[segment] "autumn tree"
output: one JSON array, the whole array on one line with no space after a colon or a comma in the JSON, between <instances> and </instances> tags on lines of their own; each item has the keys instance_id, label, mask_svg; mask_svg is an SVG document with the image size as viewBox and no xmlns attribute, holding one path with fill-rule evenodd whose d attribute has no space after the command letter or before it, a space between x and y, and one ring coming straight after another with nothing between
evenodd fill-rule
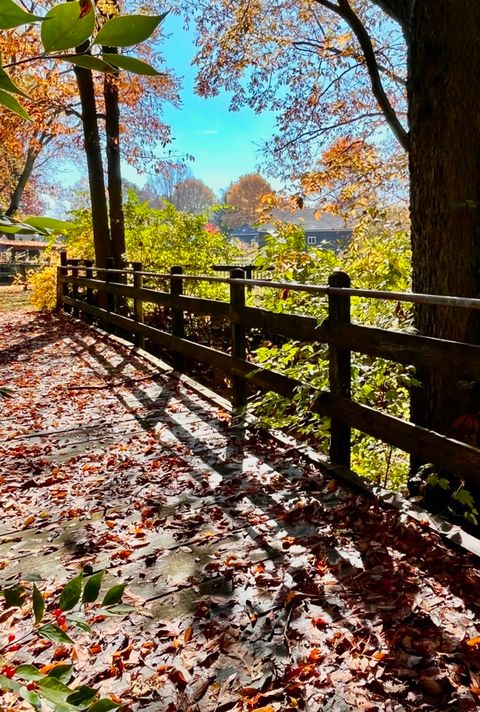
<instances>
[{"instance_id":1,"label":"autumn tree","mask_svg":"<svg viewBox=\"0 0 480 712\"><path fill-rule=\"evenodd\" d=\"M272 192L271 186L263 177L256 173L241 176L237 181L230 185L225 194L224 202L231 206L233 210L227 212L222 216L222 220L227 227L235 227L247 224L251 225L257 223L259 218L258 211L261 205L262 197L267 194Z\"/></svg>"},{"instance_id":2,"label":"autumn tree","mask_svg":"<svg viewBox=\"0 0 480 712\"><path fill-rule=\"evenodd\" d=\"M193 178L192 168L183 160L165 160L157 166L155 171L151 173L146 183L145 190L145 195L152 199L152 203L156 207L161 207L164 200L172 202L175 189L178 184L185 180Z\"/></svg>"},{"instance_id":3,"label":"autumn tree","mask_svg":"<svg viewBox=\"0 0 480 712\"><path fill-rule=\"evenodd\" d=\"M11 210L16 210L35 163L47 143L55 147L57 160L67 148L70 160L80 150L86 149L89 165L92 205L96 218L94 222L98 262L102 264L111 253L118 262L125 250L123 231L120 158L124 158L137 167L155 166L158 162L155 147L169 142L169 130L161 118L162 100L176 101L176 82L170 75L158 72L143 60L119 53L114 36L112 45L101 45L102 55L92 56L88 39L77 48L77 58L71 53L58 54L57 49L68 49L42 30L42 40L48 54L43 55L40 37L28 26L1 33L2 50L9 49L10 62L4 64L29 94L24 100L25 107L30 112L31 122L17 122L19 137L17 147L24 141L24 168L12 189ZM75 6L81 18L71 22L72 30L88 21L88 31L94 31L93 7L89 1L68 5L45 0L30 3L32 12L41 13L72 12ZM118 12L115 3L98 3L97 24L100 28ZM157 50L140 43L135 50L144 60L162 61ZM104 169L101 151L103 129L105 133L107 164L107 185L104 180ZM137 2L129 0L126 9L134 10ZM125 36L121 38L123 46L133 43ZM71 138L62 144L59 139L68 134ZM138 45L139 37L133 33L131 40ZM32 86L38 88L39 97L32 93ZM108 208L105 199L105 185L108 189ZM57 55L57 60L49 59L48 53ZM148 123L143 120L145 113L150 117ZM70 44L71 35L64 41ZM81 81L79 91L76 79Z\"/></svg>"},{"instance_id":4,"label":"autumn tree","mask_svg":"<svg viewBox=\"0 0 480 712\"><path fill-rule=\"evenodd\" d=\"M171 202L179 211L196 214L203 213L209 207L215 203L215 194L203 181L193 178L189 178L180 182L176 185L173 193Z\"/></svg>"},{"instance_id":5,"label":"autumn tree","mask_svg":"<svg viewBox=\"0 0 480 712\"><path fill-rule=\"evenodd\" d=\"M269 108L277 111L278 133L268 147L275 165L290 175L310 167L329 141L350 135L373 139L378 146L387 139L386 126L398 151L408 154L410 190L413 290L420 292L474 297L480 295L480 123L471 117L478 103L480 76L480 5L469 0L340 0L314 0L308 3L284 0L275 3L219 0L196 7L198 32L197 91L208 97L226 85L232 92L234 109L247 102L256 112ZM423 385L414 398L412 413L417 422L448 431L455 415L461 407L455 373L448 376L420 373ZM445 309L421 306L416 311L416 326L423 335L479 343L480 321L469 310ZM192 3L180 1L192 13Z\"/></svg>"}]
</instances>

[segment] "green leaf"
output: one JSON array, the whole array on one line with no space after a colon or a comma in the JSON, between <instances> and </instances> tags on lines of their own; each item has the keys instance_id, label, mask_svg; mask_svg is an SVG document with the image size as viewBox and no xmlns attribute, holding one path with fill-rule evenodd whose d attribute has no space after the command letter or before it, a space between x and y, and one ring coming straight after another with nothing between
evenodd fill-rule
<instances>
[{"instance_id":1,"label":"green leaf","mask_svg":"<svg viewBox=\"0 0 480 712\"><path fill-rule=\"evenodd\" d=\"M66 702L66 698L72 693L72 690L54 677L48 676L36 682L41 695L55 704L61 704Z\"/></svg>"},{"instance_id":2,"label":"green leaf","mask_svg":"<svg viewBox=\"0 0 480 712\"><path fill-rule=\"evenodd\" d=\"M75 227L74 223L43 216L30 216L24 219L24 223L43 230L50 230L56 232L64 232Z\"/></svg>"},{"instance_id":3,"label":"green leaf","mask_svg":"<svg viewBox=\"0 0 480 712\"><path fill-rule=\"evenodd\" d=\"M27 112L15 98L10 94L0 89L0 104L4 106L8 109L22 118L26 120L31 120L31 118Z\"/></svg>"},{"instance_id":4,"label":"green leaf","mask_svg":"<svg viewBox=\"0 0 480 712\"><path fill-rule=\"evenodd\" d=\"M117 604L121 601L125 587L124 583L118 584L110 588L105 595L102 602L104 606Z\"/></svg>"},{"instance_id":5,"label":"green leaf","mask_svg":"<svg viewBox=\"0 0 480 712\"><path fill-rule=\"evenodd\" d=\"M3 593L7 607L20 607L23 603L25 599L25 592L24 587L17 585L11 587L3 589Z\"/></svg>"},{"instance_id":6,"label":"green leaf","mask_svg":"<svg viewBox=\"0 0 480 712\"><path fill-rule=\"evenodd\" d=\"M103 53L102 56L106 61L115 66L126 71L141 75L152 76L159 76L162 74L150 65L136 58L117 54Z\"/></svg>"},{"instance_id":7,"label":"green leaf","mask_svg":"<svg viewBox=\"0 0 480 712\"><path fill-rule=\"evenodd\" d=\"M40 623L43 618L45 608L45 604L44 599L41 593L38 589L34 583L33 588L33 593L32 597L33 601L33 608L35 620L36 624Z\"/></svg>"},{"instance_id":8,"label":"green leaf","mask_svg":"<svg viewBox=\"0 0 480 712\"><path fill-rule=\"evenodd\" d=\"M41 29L41 38L46 52L56 51L73 48L79 46L93 34L95 22L95 15L93 7L90 1L86 13L82 8L79 1L62 3L54 6L47 14Z\"/></svg>"},{"instance_id":9,"label":"green leaf","mask_svg":"<svg viewBox=\"0 0 480 712\"><path fill-rule=\"evenodd\" d=\"M61 683L66 684L71 680L73 673L73 665L64 664L58 665L51 669L47 676L52 677L60 681Z\"/></svg>"},{"instance_id":10,"label":"green leaf","mask_svg":"<svg viewBox=\"0 0 480 712\"><path fill-rule=\"evenodd\" d=\"M65 611L71 610L79 601L82 592L83 574L79 574L66 585L63 590L59 600L59 608Z\"/></svg>"},{"instance_id":11,"label":"green leaf","mask_svg":"<svg viewBox=\"0 0 480 712\"><path fill-rule=\"evenodd\" d=\"M35 681L45 677L34 665L26 664L18 666L15 672L15 676L23 680L31 681Z\"/></svg>"},{"instance_id":12,"label":"green leaf","mask_svg":"<svg viewBox=\"0 0 480 712\"><path fill-rule=\"evenodd\" d=\"M71 704L82 709L88 707L93 701L98 692L99 691L84 685L82 685L74 690L74 692L66 698L67 703Z\"/></svg>"},{"instance_id":13,"label":"green leaf","mask_svg":"<svg viewBox=\"0 0 480 712\"><path fill-rule=\"evenodd\" d=\"M73 643L72 639L63 631L59 627L52 624L46 624L39 629L38 632L41 637L44 637L54 642L63 643Z\"/></svg>"},{"instance_id":14,"label":"green leaf","mask_svg":"<svg viewBox=\"0 0 480 712\"><path fill-rule=\"evenodd\" d=\"M90 625L86 623L83 619L70 615L66 616L68 622L85 632L90 633L93 631Z\"/></svg>"},{"instance_id":15,"label":"green leaf","mask_svg":"<svg viewBox=\"0 0 480 712\"><path fill-rule=\"evenodd\" d=\"M43 20L41 16L36 16L27 12L20 7L12 0L1 0L0 5L0 30L5 30L17 27L23 24L27 24Z\"/></svg>"},{"instance_id":16,"label":"green leaf","mask_svg":"<svg viewBox=\"0 0 480 712\"><path fill-rule=\"evenodd\" d=\"M111 73L116 71L114 67L99 58L88 55L79 55L75 57L71 56L62 57L63 60L77 66L96 71L99 71L105 73Z\"/></svg>"},{"instance_id":17,"label":"green leaf","mask_svg":"<svg viewBox=\"0 0 480 712\"><path fill-rule=\"evenodd\" d=\"M88 708L88 712L108 712L113 709L117 709L120 705L114 702L110 698L105 698L98 701L92 705Z\"/></svg>"},{"instance_id":18,"label":"green leaf","mask_svg":"<svg viewBox=\"0 0 480 712\"><path fill-rule=\"evenodd\" d=\"M8 92L20 95L24 97L28 98L28 95L16 85L5 71L0 67L0 89Z\"/></svg>"},{"instance_id":19,"label":"green leaf","mask_svg":"<svg viewBox=\"0 0 480 712\"><path fill-rule=\"evenodd\" d=\"M41 700L38 694L34 690L29 690L25 687L21 687L21 689L17 693L32 706L36 710L41 711Z\"/></svg>"},{"instance_id":20,"label":"green leaf","mask_svg":"<svg viewBox=\"0 0 480 712\"><path fill-rule=\"evenodd\" d=\"M120 604L118 605L112 605L107 608L103 609L98 609L97 612L100 615L124 615L138 610L137 608L124 604Z\"/></svg>"},{"instance_id":21,"label":"green leaf","mask_svg":"<svg viewBox=\"0 0 480 712\"><path fill-rule=\"evenodd\" d=\"M164 13L158 16L132 15L127 15L115 17L106 22L96 36L94 40L94 44L107 46L120 47L130 46L138 44L144 41L150 37L168 13Z\"/></svg>"},{"instance_id":22,"label":"green leaf","mask_svg":"<svg viewBox=\"0 0 480 712\"><path fill-rule=\"evenodd\" d=\"M82 602L86 603L90 603L96 601L98 597L100 591L102 580L104 575L104 571L100 571L89 578L86 583L84 589L82 598Z\"/></svg>"},{"instance_id":23,"label":"green leaf","mask_svg":"<svg viewBox=\"0 0 480 712\"><path fill-rule=\"evenodd\" d=\"M10 690L19 693L21 686L19 683L0 674L0 690Z\"/></svg>"}]
</instances>

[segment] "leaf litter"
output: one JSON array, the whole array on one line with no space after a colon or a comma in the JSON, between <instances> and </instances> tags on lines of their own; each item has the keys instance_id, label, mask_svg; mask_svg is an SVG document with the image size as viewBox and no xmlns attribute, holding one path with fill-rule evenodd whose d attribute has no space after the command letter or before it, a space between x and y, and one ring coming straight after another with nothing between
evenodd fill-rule
<instances>
[{"instance_id":1,"label":"leaf litter","mask_svg":"<svg viewBox=\"0 0 480 712\"><path fill-rule=\"evenodd\" d=\"M28 579L45 592L47 609L66 581L83 571L87 576L105 569L102 591L125 582L124 607L117 616L97 616L91 633L76 630L74 644L36 638L1 654L7 670L32 661L41 666L75 663L79 682L120 698L130 710L202 712L301 710L477 710L480 705L480 569L476 558L446 545L440 535L366 495L358 495L271 438L248 432L243 441L229 429L229 415L186 383L141 358L136 352L70 319L19 313L0 314L0 382L12 390L13 397L1 402L0 572L2 587L14 591L17 583ZM0 611L1 636L20 640L29 629L29 610L5 606ZM0 704L10 705L7 692Z\"/></svg>"}]
</instances>

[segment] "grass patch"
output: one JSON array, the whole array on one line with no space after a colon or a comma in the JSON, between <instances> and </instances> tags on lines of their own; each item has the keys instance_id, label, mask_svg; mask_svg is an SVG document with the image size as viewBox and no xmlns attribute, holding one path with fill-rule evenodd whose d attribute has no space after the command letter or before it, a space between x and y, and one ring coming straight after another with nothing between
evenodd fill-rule
<instances>
[{"instance_id":1,"label":"grass patch","mask_svg":"<svg viewBox=\"0 0 480 712\"><path fill-rule=\"evenodd\" d=\"M31 307L30 300L30 291L24 291L22 286L0 286L0 311L3 312L20 310L25 311Z\"/></svg>"}]
</instances>

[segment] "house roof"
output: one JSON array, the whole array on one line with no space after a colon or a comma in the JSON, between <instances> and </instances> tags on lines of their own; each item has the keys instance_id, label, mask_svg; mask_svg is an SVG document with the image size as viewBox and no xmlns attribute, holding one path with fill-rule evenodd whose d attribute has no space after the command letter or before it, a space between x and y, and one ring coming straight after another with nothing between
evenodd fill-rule
<instances>
[{"instance_id":1,"label":"house roof","mask_svg":"<svg viewBox=\"0 0 480 712\"><path fill-rule=\"evenodd\" d=\"M0 247L23 249L44 249L48 247L48 243L44 241L36 240L16 240L0 238Z\"/></svg>"}]
</instances>

